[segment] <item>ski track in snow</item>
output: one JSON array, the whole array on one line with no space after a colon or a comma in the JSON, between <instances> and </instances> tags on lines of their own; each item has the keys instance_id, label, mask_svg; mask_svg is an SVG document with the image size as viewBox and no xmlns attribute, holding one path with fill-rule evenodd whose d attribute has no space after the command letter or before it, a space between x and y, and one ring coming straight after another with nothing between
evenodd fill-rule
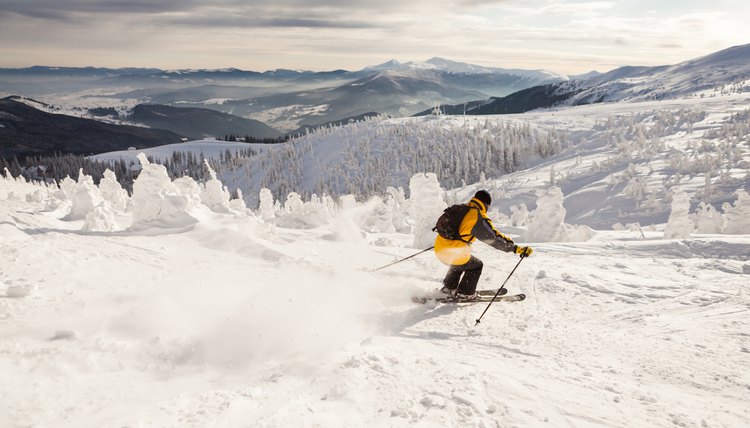
<instances>
[{"instance_id":1,"label":"ski track in snow","mask_svg":"<svg viewBox=\"0 0 750 428\"><path fill-rule=\"evenodd\" d=\"M0 300L0 395L5 407L0 417L1 426L505 426L747 426L750 420L747 398L750 389L748 337L750 300L746 295L749 248L747 236L709 236L684 241L632 240L632 232L609 232L587 243L541 243L508 284L509 291L528 294L525 303L494 303L478 327L473 324L485 305L412 305L409 296L436 288L445 269L429 253L374 274L368 270L411 254L409 235L387 235L396 246L385 247L323 239L332 232L324 227L308 230L273 229L263 235L237 218L222 215L184 230L82 234L79 222L58 221L55 213L6 195L0 208L0 291L8 290ZM477 244L475 253L486 262L482 286L499 286L515 263L515 257ZM4 181L0 185L20 193L25 185Z\"/></svg>"}]
</instances>

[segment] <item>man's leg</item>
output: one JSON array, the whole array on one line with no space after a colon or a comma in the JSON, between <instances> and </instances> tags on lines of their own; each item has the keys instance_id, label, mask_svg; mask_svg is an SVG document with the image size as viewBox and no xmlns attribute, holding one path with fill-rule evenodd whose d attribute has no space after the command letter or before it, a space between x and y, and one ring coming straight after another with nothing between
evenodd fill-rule
<instances>
[{"instance_id":1,"label":"man's leg","mask_svg":"<svg viewBox=\"0 0 750 428\"><path fill-rule=\"evenodd\" d=\"M481 260L473 256L470 259L466 264L460 266L464 273L458 287L458 293L466 295L471 295L475 293L480 276L482 272L483 264Z\"/></svg>"},{"instance_id":2,"label":"man's leg","mask_svg":"<svg viewBox=\"0 0 750 428\"><path fill-rule=\"evenodd\" d=\"M458 286L461 275L464 270L460 268L464 265L450 265L447 273L443 281L443 285L444 291L446 290L454 293Z\"/></svg>"}]
</instances>

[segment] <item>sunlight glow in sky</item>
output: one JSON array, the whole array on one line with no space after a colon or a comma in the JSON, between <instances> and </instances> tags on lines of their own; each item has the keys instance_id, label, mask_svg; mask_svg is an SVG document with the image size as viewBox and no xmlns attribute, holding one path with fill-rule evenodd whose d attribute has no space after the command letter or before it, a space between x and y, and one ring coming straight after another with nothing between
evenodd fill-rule
<instances>
[{"instance_id":1,"label":"sunlight glow in sky","mask_svg":"<svg viewBox=\"0 0 750 428\"><path fill-rule=\"evenodd\" d=\"M750 43L750 3L731 0L698 1L694 0L562 1L540 0L456 0L438 1L416 0L274 0L0 0L0 67L24 67L34 65L118 67L199 68L236 68L260 71L278 68L321 70L344 69L353 70L395 59L401 61L422 61L435 56L487 66L549 70L570 75L592 70L605 71L624 65L652 65L673 64L732 46Z\"/></svg>"}]
</instances>

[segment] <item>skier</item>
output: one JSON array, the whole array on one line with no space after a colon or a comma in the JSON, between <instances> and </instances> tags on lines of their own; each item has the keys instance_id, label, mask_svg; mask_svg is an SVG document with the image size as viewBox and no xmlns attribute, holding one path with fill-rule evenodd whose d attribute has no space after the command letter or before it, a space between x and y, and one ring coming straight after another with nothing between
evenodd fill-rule
<instances>
[{"instance_id":1,"label":"skier","mask_svg":"<svg viewBox=\"0 0 750 428\"><path fill-rule=\"evenodd\" d=\"M530 256L533 251L530 247L517 246L512 239L502 234L495 229L487 215L487 210L491 204L491 196L486 190L479 190L463 208L452 212L463 214L462 219L454 218L454 224L458 226L457 233L447 235L460 239L452 239L441 235L441 220L435 228L439 233L435 240L434 250L437 257L441 262L449 266L441 291L462 300L474 300L479 297L476 291L478 281L481 275L483 264L481 260L471 254L471 244L477 239L499 250L507 252L514 252L524 257ZM446 216L452 208L448 208L442 218ZM445 225L452 219L447 218Z\"/></svg>"}]
</instances>

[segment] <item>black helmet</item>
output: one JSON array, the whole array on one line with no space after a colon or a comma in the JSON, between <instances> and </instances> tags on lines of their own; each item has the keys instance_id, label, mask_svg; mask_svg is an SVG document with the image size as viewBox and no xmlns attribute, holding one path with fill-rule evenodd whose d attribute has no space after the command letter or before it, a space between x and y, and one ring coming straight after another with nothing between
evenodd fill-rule
<instances>
[{"instance_id":1,"label":"black helmet","mask_svg":"<svg viewBox=\"0 0 750 428\"><path fill-rule=\"evenodd\" d=\"M484 203L486 208L488 208L491 204L491 195L485 190L480 190L475 193L473 197L479 200Z\"/></svg>"}]
</instances>

